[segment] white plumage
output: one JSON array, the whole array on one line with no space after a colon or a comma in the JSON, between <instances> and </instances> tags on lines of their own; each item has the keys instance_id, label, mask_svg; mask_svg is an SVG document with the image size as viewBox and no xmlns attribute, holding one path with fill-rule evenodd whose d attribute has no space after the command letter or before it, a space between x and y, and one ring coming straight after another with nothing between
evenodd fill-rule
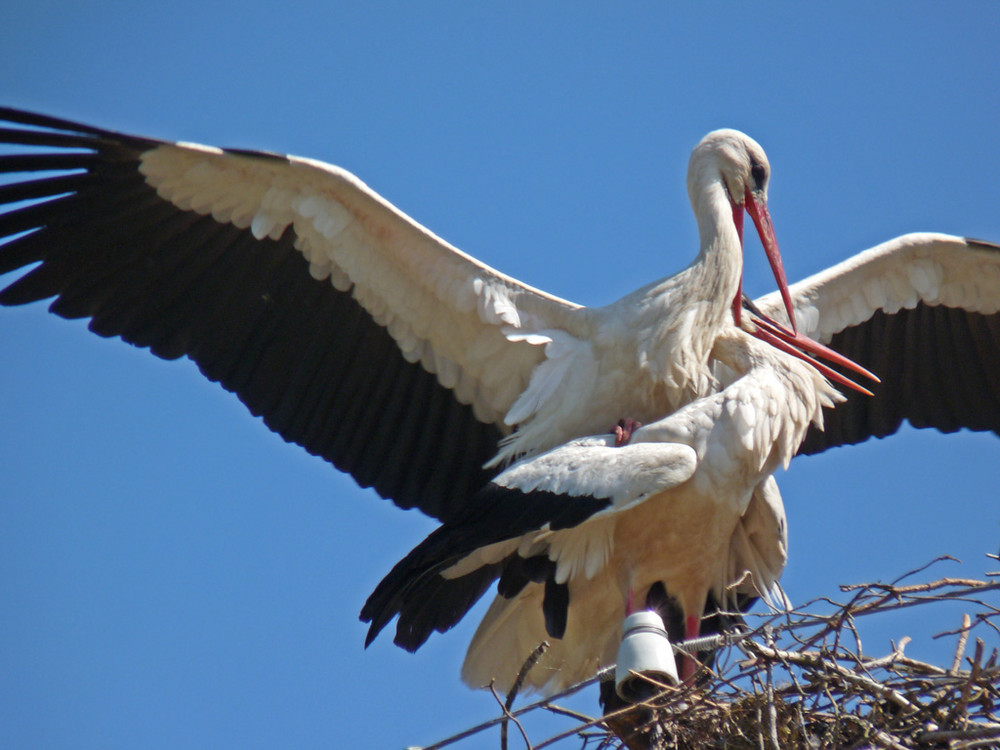
<instances>
[{"instance_id":1,"label":"white plumage","mask_svg":"<svg viewBox=\"0 0 1000 750\"><path fill-rule=\"evenodd\" d=\"M737 594L773 600L786 552L784 513L771 473L791 460L811 424L823 428L823 410L844 399L816 369L732 327L719 335L711 357L737 376L720 392L695 400L664 419L635 430L629 445L616 447L612 435L582 438L515 464L494 478L490 510L480 510L473 523L447 523L396 568L369 601L381 605L385 596L403 613L411 606L426 607L437 593L444 608L451 595L447 585L435 588L434 574L451 582L516 555L524 559L541 557L552 564L549 583L529 584L512 597L497 596L474 637L463 668L463 678L472 686L492 685L507 691L524 660L543 639L552 644L524 684L549 693L590 676L598 668L613 663L624 615L634 594L643 602L649 589L659 582L677 602L685 616L699 621L708 595L726 609L737 611ZM607 500L606 505L570 527L554 529L547 523L511 539L480 547L463 557L447 539L463 540L476 528L502 527L508 510L504 504L523 495L540 502L572 504L587 499ZM550 584L567 586L569 610L564 633L557 639L549 632L543 602Z\"/></svg>"}]
</instances>

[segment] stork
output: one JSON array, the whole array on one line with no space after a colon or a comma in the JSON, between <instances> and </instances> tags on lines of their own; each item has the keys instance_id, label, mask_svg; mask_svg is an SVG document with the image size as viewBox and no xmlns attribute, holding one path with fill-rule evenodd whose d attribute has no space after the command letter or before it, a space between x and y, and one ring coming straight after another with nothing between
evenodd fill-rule
<instances>
[{"instance_id":1,"label":"stork","mask_svg":"<svg viewBox=\"0 0 1000 750\"><path fill-rule=\"evenodd\" d=\"M0 237L13 237L0 253L0 273L43 262L0 293L0 302L10 306L56 296L50 310L65 317L89 317L91 329L104 336L118 335L167 359L189 355L207 376L233 391L274 430L328 460L393 501L446 521L508 461L602 430L623 417L650 422L715 388L707 358L717 331L740 314L743 212L750 212L783 295L787 286L766 202L770 168L763 150L750 138L732 129L712 132L693 150L687 184L702 241L698 256L687 268L602 308L581 307L530 288L466 256L411 220L342 169L304 159L149 140L13 110L0 110L0 118L20 126L2 131L2 141L43 150L4 157L3 174L56 169L75 173L8 184L0 195L5 203L43 199L0 216Z\"/></svg>"},{"instance_id":2,"label":"stork","mask_svg":"<svg viewBox=\"0 0 1000 750\"><path fill-rule=\"evenodd\" d=\"M39 264L0 292L0 304L15 305L55 297L50 310L67 318L89 318L92 331L146 347L162 358L191 357L206 376L232 391L276 433L326 459L402 507L416 507L446 523L465 515L471 498L503 469L504 462L543 453L628 416L650 423L719 389L710 365L712 346L739 313L741 205L751 211L765 247L777 251L765 203L769 167L760 146L735 131L716 132L695 149L688 178L703 248L695 262L676 276L655 282L604 308L584 308L529 287L463 254L406 216L346 171L306 159L161 141L2 108L0 172L9 180L0 186L0 274ZM904 418L920 426L1000 430L999 375L988 359L999 349L1000 256L995 245L946 235L916 234L895 239L784 291L778 264L779 293L757 301L762 312L844 351L883 377L869 403L854 397L825 415L825 431L810 430L801 450L812 452L893 432Z\"/></svg>"},{"instance_id":3,"label":"stork","mask_svg":"<svg viewBox=\"0 0 1000 750\"><path fill-rule=\"evenodd\" d=\"M709 597L720 607L736 612L741 597L781 598L775 588L786 558L784 511L771 473L791 460L811 425L823 429L823 410L844 399L817 369L730 326L718 335L711 358L738 376L721 391L692 402L660 421L638 428L622 448L611 435L579 439L510 466L481 491L462 515L443 524L399 563L369 598L362 615L372 622L368 642L397 614L397 644L415 651L435 629L445 630L458 622L490 582L499 578L499 592L475 633L462 669L467 684L509 690L527 656L545 639L551 645L525 678L525 686L551 693L588 678L614 661L624 615L636 605L649 606L664 592L680 605L689 638L695 637ZM685 659L681 676L692 677L694 661Z\"/></svg>"}]
</instances>

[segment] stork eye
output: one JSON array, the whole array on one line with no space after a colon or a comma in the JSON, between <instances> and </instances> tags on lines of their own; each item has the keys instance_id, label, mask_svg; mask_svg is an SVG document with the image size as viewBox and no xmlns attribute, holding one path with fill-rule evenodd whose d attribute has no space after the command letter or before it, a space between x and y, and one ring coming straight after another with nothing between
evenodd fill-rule
<instances>
[{"instance_id":1,"label":"stork eye","mask_svg":"<svg viewBox=\"0 0 1000 750\"><path fill-rule=\"evenodd\" d=\"M761 163L753 163L751 167L751 175L754 185L754 189L759 190L763 189L767 176L766 168Z\"/></svg>"}]
</instances>

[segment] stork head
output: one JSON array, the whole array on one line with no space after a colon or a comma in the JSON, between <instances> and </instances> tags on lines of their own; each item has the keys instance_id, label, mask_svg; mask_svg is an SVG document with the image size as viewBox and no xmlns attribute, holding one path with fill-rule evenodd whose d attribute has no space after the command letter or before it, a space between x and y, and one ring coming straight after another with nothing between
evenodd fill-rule
<instances>
[{"instance_id":1,"label":"stork head","mask_svg":"<svg viewBox=\"0 0 1000 750\"><path fill-rule=\"evenodd\" d=\"M688 190L697 214L699 209L699 196L709 185L721 183L728 199L742 251L743 239L743 215L745 210L751 216L772 269L793 331L797 328L780 253L767 206L767 193L770 176L770 167L766 154L758 143L742 132L730 129L720 129L707 134L693 151L689 165ZM739 325L741 320L742 272L739 286L731 306L735 322Z\"/></svg>"}]
</instances>

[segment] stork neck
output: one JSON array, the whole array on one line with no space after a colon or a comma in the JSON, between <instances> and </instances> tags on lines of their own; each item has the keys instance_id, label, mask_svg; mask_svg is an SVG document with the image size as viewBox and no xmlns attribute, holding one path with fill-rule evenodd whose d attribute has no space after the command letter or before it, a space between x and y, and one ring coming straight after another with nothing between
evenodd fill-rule
<instances>
[{"instance_id":1,"label":"stork neck","mask_svg":"<svg viewBox=\"0 0 1000 750\"><path fill-rule=\"evenodd\" d=\"M617 322L608 330L618 332L617 321L627 319L637 339L640 366L649 372L653 381L665 384L671 407L676 408L709 391L713 382L708 360L716 337L731 321L731 304L738 286L742 265L742 253L727 193L718 177L714 182L704 181L700 190L691 192L701 239L700 251L692 263L680 273L647 286L620 300L610 308L617 312L606 318Z\"/></svg>"},{"instance_id":2,"label":"stork neck","mask_svg":"<svg viewBox=\"0 0 1000 750\"><path fill-rule=\"evenodd\" d=\"M689 269L692 275L690 288L698 290L703 301L711 302L705 310L713 319L703 323L716 328L723 324L738 289L743 263L741 241L733 220L733 206L720 176L706 182L701 190L691 196L692 203L698 225L700 241L700 252Z\"/></svg>"}]
</instances>

